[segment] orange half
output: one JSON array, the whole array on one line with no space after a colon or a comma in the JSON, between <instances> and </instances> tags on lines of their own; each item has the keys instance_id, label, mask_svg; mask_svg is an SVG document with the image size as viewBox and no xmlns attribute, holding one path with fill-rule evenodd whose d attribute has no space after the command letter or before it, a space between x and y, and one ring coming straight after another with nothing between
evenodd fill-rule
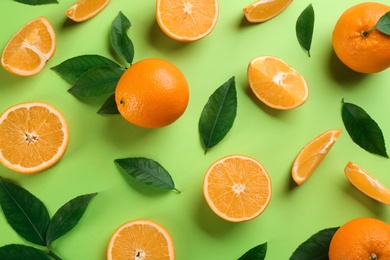
<instances>
[{"instance_id":1,"label":"orange half","mask_svg":"<svg viewBox=\"0 0 390 260\"><path fill-rule=\"evenodd\" d=\"M255 23L264 22L269 20L273 18L279 14L284 10L291 4L293 0L259 0L243 8L243 11L246 18L249 22Z\"/></svg>"},{"instance_id":2,"label":"orange half","mask_svg":"<svg viewBox=\"0 0 390 260\"><path fill-rule=\"evenodd\" d=\"M99 13L107 6L110 1L111 0L80 0L76 2L71 6L71 7L67 9L65 13L68 18L76 22L81 22L90 19L95 16Z\"/></svg>"}]
</instances>

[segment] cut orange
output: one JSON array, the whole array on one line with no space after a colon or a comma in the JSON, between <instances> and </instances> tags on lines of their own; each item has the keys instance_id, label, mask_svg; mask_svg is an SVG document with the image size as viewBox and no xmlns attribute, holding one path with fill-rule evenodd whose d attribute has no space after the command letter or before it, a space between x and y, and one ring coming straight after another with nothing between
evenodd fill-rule
<instances>
[{"instance_id":1,"label":"cut orange","mask_svg":"<svg viewBox=\"0 0 390 260\"><path fill-rule=\"evenodd\" d=\"M153 221L147 220L134 220L121 225L113 234L109 242L107 252L107 260L150 259L167 260L171 260L175 259L175 254L174 245L171 237L167 230L159 224Z\"/></svg>"},{"instance_id":2,"label":"cut orange","mask_svg":"<svg viewBox=\"0 0 390 260\"><path fill-rule=\"evenodd\" d=\"M310 177L320 164L333 146L336 141L339 137L342 130L336 129L334 130L329 130L323 133L307 144L300 152L297 156L293 164L292 169L292 177L297 184L300 185L302 184Z\"/></svg>"},{"instance_id":3,"label":"cut orange","mask_svg":"<svg viewBox=\"0 0 390 260\"><path fill-rule=\"evenodd\" d=\"M220 217L231 222L241 222L253 219L260 215L266 208L270 202L272 189L271 184L271 180L269 175L261 163L254 159L243 155L231 155L218 160L210 166L206 173L204 178L203 189L204 196L212 211Z\"/></svg>"},{"instance_id":4,"label":"cut orange","mask_svg":"<svg viewBox=\"0 0 390 260\"><path fill-rule=\"evenodd\" d=\"M42 102L31 102L16 105L9 108L0 116L0 160L6 167L19 173L30 174L40 172L52 166L60 160L64 153L67 147L69 138L67 122L60 112L50 105Z\"/></svg>"},{"instance_id":5,"label":"cut orange","mask_svg":"<svg viewBox=\"0 0 390 260\"><path fill-rule=\"evenodd\" d=\"M171 38L176 40L186 42L195 41L203 38L211 32L215 26L219 15L219 8L217 0L157 0L156 13L156 19L162 31Z\"/></svg>"},{"instance_id":6,"label":"cut orange","mask_svg":"<svg viewBox=\"0 0 390 260\"><path fill-rule=\"evenodd\" d=\"M273 18L279 14L284 10L291 4L293 0L258 0L242 9L246 18L249 22L258 23L267 21Z\"/></svg>"},{"instance_id":7,"label":"cut orange","mask_svg":"<svg viewBox=\"0 0 390 260\"><path fill-rule=\"evenodd\" d=\"M42 16L31 21L22 27L12 38L4 48L1 59L2 66L8 71L17 75L24 76L30 76L39 73L44 67L46 63L54 54L56 47L56 41L54 29L48 20Z\"/></svg>"},{"instance_id":8,"label":"cut orange","mask_svg":"<svg viewBox=\"0 0 390 260\"><path fill-rule=\"evenodd\" d=\"M260 56L251 60L248 66L247 75L250 86L257 98L265 104L273 108L284 110L293 109L303 104L307 99L309 93L307 83L303 76L294 69L279 58L271 56Z\"/></svg>"},{"instance_id":9,"label":"cut orange","mask_svg":"<svg viewBox=\"0 0 390 260\"><path fill-rule=\"evenodd\" d=\"M390 205L390 189L385 186L381 183L375 178L359 166L349 161L344 170L345 173L349 181L359 190L368 196L375 200L385 204Z\"/></svg>"},{"instance_id":10,"label":"cut orange","mask_svg":"<svg viewBox=\"0 0 390 260\"><path fill-rule=\"evenodd\" d=\"M80 22L85 21L95 16L103 10L108 4L110 0L79 0L75 3L68 9L65 11L67 17L76 22Z\"/></svg>"}]
</instances>

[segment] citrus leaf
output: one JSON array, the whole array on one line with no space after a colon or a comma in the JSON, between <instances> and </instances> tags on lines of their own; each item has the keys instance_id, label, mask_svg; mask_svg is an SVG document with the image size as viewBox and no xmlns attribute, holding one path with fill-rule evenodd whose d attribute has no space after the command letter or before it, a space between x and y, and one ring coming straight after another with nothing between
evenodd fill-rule
<instances>
[{"instance_id":1,"label":"citrus leaf","mask_svg":"<svg viewBox=\"0 0 390 260\"><path fill-rule=\"evenodd\" d=\"M73 85L68 91L73 95L77 97L96 97L101 96L107 94L112 94L115 90L118 81L124 72L123 68L113 67L96 67L89 70L83 74L81 76Z\"/></svg>"},{"instance_id":2,"label":"citrus leaf","mask_svg":"<svg viewBox=\"0 0 390 260\"><path fill-rule=\"evenodd\" d=\"M346 103L343 99L342 104L342 119L346 129L352 140L358 145L362 148L371 153L379 155L384 157L389 158L386 151L385 143L382 131L378 125L367 113L367 112L360 107L356 105L351 103Z\"/></svg>"},{"instance_id":3,"label":"citrus leaf","mask_svg":"<svg viewBox=\"0 0 390 260\"><path fill-rule=\"evenodd\" d=\"M9 244L11 245L7 245L0 247L0 259L15 260L50 260L50 258L43 252L35 248L29 246L13 244Z\"/></svg>"},{"instance_id":4,"label":"citrus leaf","mask_svg":"<svg viewBox=\"0 0 390 260\"><path fill-rule=\"evenodd\" d=\"M47 209L41 201L28 191L21 187L13 183L2 178L0 178L0 204L8 222L15 231L23 238L32 243L45 246L45 234L50 221L50 218Z\"/></svg>"},{"instance_id":5,"label":"citrus leaf","mask_svg":"<svg viewBox=\"0 0 390 260\"><path fill-rule=\"evenodd\" d=\"M113 161L120 167L128 174L132 177L137 181L145 184L149 186L157 189L168 190L175 190L180 193L180 191L175 188L175 185L171 176L165 168L161 164L156 161L146 158L141 157L137 158L129 158L117 159Z\"/></svg>"},{"instance_id":6,"label":"citrus leaf","mask_svg":"<svg viewBox=\"0 0 390 260\"><path fill-rule=\"evenodd\" d=\"M233 125L237 112L237 95L235 82L235 78L232 77L215 91L209 98L202 111L198 126L203 146L206 151L220 142L228 133Z\"/></svg>"},{"instance_id":7,"label":"citrus leaf","mask_svg":"<svg viewBox=\"0 0 390 260\"><path fill-rule=\"evenodd\" d=\"M307 240L300 245L293 253L289 259L292 260L314 260L312 259L321 260L328 260L328 254L330 242L335 232L337 231L338 227L330 228L322 230L313 235Z\"/></svg>"},{"instance_id":8,"label":"citrus leaf","mask_svg":"<svg viewBox=\"0 0 390 260\"><path fill-rule=\"evenodd\" d=\"M127 17L120 12L116 17L112 23L110 33L112 46L117 54L127 62L131 65L134 57L134 47L132 42L126 33L131 26L131 24Z\"/></svg>"},{"instance_id":9,"label":"citrus leaf","mask_svg":"<svg viewBox=\"0 0 390 260\"><path fill-rule=\"evenodd\" d=\"M296 34L298 41L303 49L307 52L309 57L310 57L310 52L313 34L314 28L315 17L314 10L312 4L309 4L303 11L299 16L296 23Z\"/></svg>"},{"instance_id":10,"label":"citrus leaf","mask_svg":"<svg viewBox=\"0 0 390 260\"><path fill-rule=\"evenodd\" d=\"M376 25L376 29L380 31L385 34L390 35L390 11L389 11L381 17L378 21Z\"/></svg>"},{"instance_id":11,"label":"citrus leaf","mask_svg":"<svg viewBox=\"0 0 390 260\"><path fill-rule=\"evenodd\" d=\"M55 71L63 78L72 84L74 84L79 77L86 72L92 68L105 66L106 67L115 67L119 68L121 66L109 59L99 55L80 55L82 56L77 56L64 61L58 65L50 68Z\"/></svg>"},{"instance_id":12,"label":"citrus leaf","mask_svg":"<svg viewBox=\"0 0 390 260\"><path fill-rule=\"evenodd\" d=\"M115 114L119 114L119 109L118 111L117 105L115 99L115 93L108 97L107 99L102 106L98 111L97 113L100 114L111 114L111 115Z\"/></svg>"},{"instance_id":13,"label":"citrus leaf","mask_svg":"<svg viewBox=\"0 0 390 260\"><path fill-rule=\"evenodd\" d=\"M266 255L267 249L267 243L264 243L254 247L248 251L237 260L264 260Z\"/></svg>"},{"instance_id":14,"label":"citrus leaf","mask_svg":"<svg viewBox=\"0 0 390 260\"><path fill-rule=\"evenodd\" d=\"M62 206L55 214L51 220L47 230L46 237L46 244L49 245L54 241L62 236L68 232L76 226L82 217L85 212L88 205L91 200L97 193L91 193L93 194L82 195L75 198L71 200Z\"/></svg>"},{"instance_id":15,"label":"citrus leaf","mask_svg":"<svg viewBox=\"0 0 390 260\"><path fill-rule=\"evenodd\" d=\"M36 6L34 5L42 5L47 4L58 3L58 1L56 0L13 0L16 2L22 3L23 4L32 5Z\"/></svg>"}]
</instances>

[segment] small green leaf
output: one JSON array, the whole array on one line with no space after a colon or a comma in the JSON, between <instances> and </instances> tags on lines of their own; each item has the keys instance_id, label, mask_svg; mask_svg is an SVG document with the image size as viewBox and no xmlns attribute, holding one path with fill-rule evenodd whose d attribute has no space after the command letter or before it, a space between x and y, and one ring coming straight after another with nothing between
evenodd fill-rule
<instances>
[{"instance_id":1,"label":"small green leaf","mask_svg":"<svg viewBox=\"0 0 390 260\"><path fill-rule=\"evenodd\" d=\"M113 161L127 173L136 180L149 186L155 188L165 190L175 190L180 193L180 190L176 189L172 178L168 171L164 169L162 165L155 161L151 159L141 157L139 158L131 158L117 159Z\"/></svg>"},{"instance_id":2,"label":"small green leaf","mask_svg":"<svg viewBox=\"0 0 390 260\"><path fill-rule=\"evenodd\" d=\"M206 151L220 142L228 133L233 125L237 112L237 95L234 76L221 86L209 97L208 101L204 107L198 125L203 146Z\"/></svg>"},{"instance_id":3,"label":"small green leaf","mask_svg":"<svg viewBox=\"0 0 390 260\"><path fill-rule=\"evenodd\" d=\"M118 81L124 72L123 68L113 67L96 67L89 70L83 74L81 76L68 91L73 95L77 97L96 97L101 96L106 94L110 94L114 93Z\"/></svg>"},{"instance_id":4,"label":"small green leaf","mask_svg":"<svg viewBox=\"0 0 390 260\"><path fill-rule=\"evenodd\" d=\"M119 113L115 99L115 93L108 97L107 99L102 106L98 111L97 113L102 115L105 114L111 114L109 115L119 114Z\"/></svg>"},{"instance_id":5,"label":"small green leaf","mask_svg":"<svg viewBox=\"0 0 390 260\"><path fill-rule=\"evenodd\" d=\"M367 113L367 112L360 107L354 104L349 103L345 103L343 99L342 104L342 119L346 129L348 133L354 142L362 148L371 153L379 155L384 157L389 158L386 151L385 143L382 131L378 125Z\"/></svg>"},{"instance_id":6,"label":"small green leaf","mask_svg":"<svg viewBox=\"0 0 390 260\"><path fill-rule=\"evenodd\" d=\"M48 257L44 252L32 247L23 245L11 244L0 247L0 259L9 260L49 260L52 259Z\"/></svg>"},{"instance_id":7,"label":"small green leaf","mask_svg":"<svg viewBox=\"0 0 390 260\"><path fill-rule=\"evenodd\" d=\"M390 11L389 11L381 17L378 21L376 25L376 29L380 31L385 34L390 35Z\"/></svg>"},{"instance_id":8,"label":"small green leaf","mask_svg":"<svg viewBox=\"0 0 390 260\"><path fill-rule=\"evenodd\" d=\"M46 246L45 237L46 232L50 219L47 209L42 202L28 191L21 187L0 177L0 204L8 222L15 231L23 238L32 243L39 245Z\"/></svg>"},{"instance_id":9,"label":"small green leaf","mask_svg":"<svg viewBox=\"0 0 390 260\"><path fill-rule=\"evenodd\" d=\"M76 226L82 217L85 212L88 205L91 200L97 193L82 195L75 198L71 200L62 206L55 214L51 220L47 230L46 237L46 244L50 245L54 241L68 232Z\"/></svg>"},{"instance_id":10,"label":"small green leaf","mask_svg":"<svg viewBox=\"0 0 390 260\"><path fill-rule=\"evenodd\" d=\"M72 84L74 84L79 77L86 72L96 67L114 67L121 68L118 64L111 60L102 56L98 55L82 55L75 57L71 58L63 62L58 65L51 68L52 70L56 71L59 75Z\"/></svg>"},{"instance_id":11,"label":"small green leaf","mask_svg":"<svg viewBox=\"0 0 390 260\"><path fill-rule=\"evenodd\" d=\"M134 56L134 47L132 42L126 33L131 26L131 24L127 17L120 12L116 17L112 23L110 35L111 35L111 42L112 46L117 54L127 62L130 64L132 64Z\"/></svg>"},{"instance_id":12,"label":"small green leaf","mask_svg":"<svg viewBox=\"0 0 390 260\"><path fill-rule=\"evenodd\" d=\"M310 52L313 34L314 28L315 17L314 10L312 4L309 4L303 11L298 18L296 24L296 34L298 41L303 49L307 51L309 58L310 56Z\"/></svg>"},{"instance_id":13,"label":"small green leaf","mask_svg":"<svg viewBox=\"0 0 390 260\"><path fill-rule=\"evenodd\" d=\"M41 5L57 3L59 2L56 0L13 0L16 2L22 3L23 4L32 5L36 6L34 5Z\"/></svg>"},{"instance_id":14,"label":"small green leaf","mask_svg":"<svg viewBox=\"0 0 390 260\"><path fill-rule=\"evenodd\" d=\"M267 249L267 243L264 243L254 247L248 251L237 260L264 260L266 255Z\"/></svg>"},{"instance_id":15,"label":"small green leaf","mask_svg":"<svg viewBox=\"0 0 390 260\"><path fill-rule=\"evenodd\" d=\"M313 235L307 240L300 245L293 253L289 260L314 260L312 259L321 260L328 260L328 254L330 242L335 232L337 231L338 227L334 228L330 228L322 230Z\"/></svg>"}]
</instances>

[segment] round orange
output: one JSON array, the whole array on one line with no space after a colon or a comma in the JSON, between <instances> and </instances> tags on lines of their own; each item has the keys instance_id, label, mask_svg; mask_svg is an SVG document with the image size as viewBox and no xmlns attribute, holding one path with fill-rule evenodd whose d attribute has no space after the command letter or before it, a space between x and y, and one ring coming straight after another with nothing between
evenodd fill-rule
<instances>
[{"instance_id":1,"label":"round orange","mask_svg":"<svg viewBox=\"0 0 390 260\"><path fill-rule=\"evenodd\" d=\"M148 58L140 61L134 64L126 70L118 82L115 91L115 98L118 109L121 115L128 121L141 127L150 128L157 128L166 126L177 120L186 110L189 100L189 89L188 84L184 75L176 66L164 60L155 58Z\"/></svg>"},{"instance_id":2,"label":"round orange","mask_svg":"<svg viewBox=\"0 0 390 260\"><path fill-rule=\"evenodd\" d=\"M373 260L390 259L390 225L380 220L372 218L358 218L350 221L341 226L336 232L332 238L330 243L328 256L330 260L356 260L360 259L369 260Z\"/></svg>"},{"instance_id":3,"label":"round orange","mask_svg":"<svg viewBox=\"0 0 390 260\"><path fill-rule=\"evenodd\" d=\"M336 24L333 31L332 40L334 50L339 59L347 66L353 70L362 73L374 73L382 71L386 69L390 66L390 36L383 33L378 30L374 29L379 19L386 13L390 11L390 6L384 4L373 2L364 2L351 7L342 14Z\"/></svg>"}]
</instances>

